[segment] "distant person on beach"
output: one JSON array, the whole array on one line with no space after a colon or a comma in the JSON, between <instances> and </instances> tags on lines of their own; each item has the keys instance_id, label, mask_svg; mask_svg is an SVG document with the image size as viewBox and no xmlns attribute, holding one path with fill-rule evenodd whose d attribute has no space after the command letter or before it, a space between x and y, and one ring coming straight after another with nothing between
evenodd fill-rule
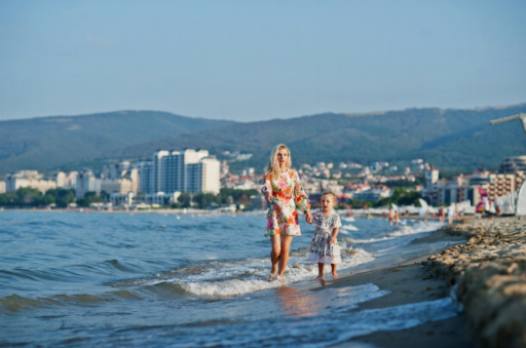
<instances>
[{"instance_id":1,"label":"distant person on beach","mask_svg":"<svg viewBox=\"0 0 526 348\"><path fill-rule=\"evenodd\" d=\"M263 193L268 206L266 235L270 237L271 243L271 262L272 266L269 280L273 280L277 278L282 279L286 270L292 241L293 237L301 235L298 210L304 212L307 223L312 223L312 216L308 197L302 187L298 172L292 168L291 152L285 144L279 144L273 149L267 170L264 175L264 184L262 188Z\"/></svg>"},{"instance_id":2,"label":"distant person on beach","mask_svg":"<svg viewBox=\"0 0 526 348\"><path fill-rule=\"evenodd\" d=\"M400 223L400 217L399 213L398 208L395 204L390 204L388 214L388 218L389 224L394 225L396 225Z\"/></svg>"},{"instance_id":3,"label":"distant person on beach","mask_svg":"<svg viewBox=\"0 0 526 348\"><path fill-rule=\"evenodd\" d=\"M392 225L394 220L394 212L392 206L393 205L390 205L388 211L388 221L390 225Z\"/></svg>"},{"instance_id":4,"label":"distant person on beach","mask_svg":"<svg viewBox=\"0 0 526 348\"><path fill-rule=\"evenodd\" d=\"M448 207L447 212L448 224L452 224L454 221L456 213L456 210L455 203L450 203L452 204Z\"/></svg>"},{"instance_id":5,"label":"distant person on beach","mask_svg":"<svg viewBox=\"0 0 526 348\"><path fill-rule=\"evenodd\" d=\"M323 282L324 272L324 268L326 264L330 264L333 279L337 278L337 264L341 264L341 259L340 248L337 242L337 238L341 224L340 216L333 210L336 203L336 197L334 193L330 192L326 192L321 195L320 201L321 209L313 215L313 222L315 226L315 232L310 245L310 250L309 261L318 263L318 278Z\"/></svg>"},{"instance_id":6,"label":"distant person on beach","mask_svg":"<svg viewBox=\"0 0 526 348\"><path fill-rule=\"evenodd\" d=\"M445 211L443 207L440 207L438 211L438 218L440 223L444 223L445 219Z\"/></svg>"}]
</instances>

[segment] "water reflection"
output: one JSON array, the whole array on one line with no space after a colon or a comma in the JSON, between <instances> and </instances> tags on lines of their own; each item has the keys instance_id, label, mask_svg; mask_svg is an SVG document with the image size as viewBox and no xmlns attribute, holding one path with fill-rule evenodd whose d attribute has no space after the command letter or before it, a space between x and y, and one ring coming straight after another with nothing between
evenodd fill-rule
<instances>
[{"instance_id":1,"label":"water reflection","mask_svg":"<svg viewBox=\"0 0 526 348\"><path fill-rule=\"evenodd\" d=\"M289 316L298 317L314 316L319 314L320 304L315 297L305 292L291 287L283 286L277 289L277 294L280 301L282 310Z\"/></svg>"}]
</instances>

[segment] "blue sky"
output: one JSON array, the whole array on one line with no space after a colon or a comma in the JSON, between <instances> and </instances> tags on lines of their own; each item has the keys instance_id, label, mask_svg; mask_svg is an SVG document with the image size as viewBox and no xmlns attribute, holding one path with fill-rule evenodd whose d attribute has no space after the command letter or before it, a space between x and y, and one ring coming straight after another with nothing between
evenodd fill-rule
<instances>
[{"instance_id":1,"label":"blue sky","mask_svg":"<svg viewBox=\"0 0 526 348\"><path fill-rule=\"evenodd\" d=\"M7 119L51 115L65 115L129 109L147 109L169 111L183 115L248 121L297 116L328 111L341 112L361 112L431 106L464 108L504 105L526 102L526 27L524 23L526 1L428 1L424 0L318 1L251 1L247 0L231 1L4 1L0 2L0 119Z\"/></svg>"}]
</instances>

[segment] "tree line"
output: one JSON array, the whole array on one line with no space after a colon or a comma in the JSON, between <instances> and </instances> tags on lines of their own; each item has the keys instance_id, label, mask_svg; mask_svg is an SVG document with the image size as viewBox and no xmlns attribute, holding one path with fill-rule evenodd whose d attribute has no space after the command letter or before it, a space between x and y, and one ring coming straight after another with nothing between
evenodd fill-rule
<instances>
[{"instance_id":1,"label":"tree line","mask_svg":"<svg viewBox=\"0 0 526 348\"><path fill-rule=\"evenodd\" d=\"M51 189L43 193L34 188L26 187L15 190L17 191L0 194L0 206L10 208L39 208L48 207L67 208L70 204L74 203L79 207L88 207L93 203L104 203L110 201L110 195L104 191L97 195L95 192L88 192L81 198L77 199L75 193L75 189L62 189L64 188ZM222 188L218 194L204 193L181 193L176 201L169 206L172 208L186 208L213 209L233 205L240 209L260 208L258 198L260 195L257 190L245 190L226 188ZM392 203L399 205L416 205L421 197L420 193L413 190L399 187L394 189L393 193L390 197L381 199L377 201L370 201L352 200L344 202L339 202L339 209L349 205L355 208L387 206ZM317 202L313 202L315 206Z\"/></svg>"}]
</instances>

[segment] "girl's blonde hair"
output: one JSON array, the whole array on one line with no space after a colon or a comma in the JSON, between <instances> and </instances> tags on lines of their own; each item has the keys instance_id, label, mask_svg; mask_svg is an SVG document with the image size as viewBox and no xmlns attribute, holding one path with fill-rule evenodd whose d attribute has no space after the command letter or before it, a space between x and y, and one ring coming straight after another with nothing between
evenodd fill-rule
<instances>
[{"instance_id":1,"label":"girl's blonde hair","mask_svg":"<svg viewBox=\"0 0 526 348\"><path fill-rule=\"evenodd\" d=\"M336 194L330 191L324 191L320 197L320 199L325 196L329 196L331 198L333 205L336 205L337 203L337 198Z\"/></svg>"},{"instance_id":2,"label":"girl's blonde hair","mask_svg":"<svg viewBox=\"0 0 526 348\"><path fill-rule=\"evenodd\" d=\"M267 173L271 173L275 176L279 176L280 172L279 164L277 159L277 155L280 150L285 149L288 153L288 159L286 162L287 169L290 169L292 166L292 158L290 150L285 144L279 144L274 147L270 157L270 159L267 170Z\"/></svg>"}]
</instances>

